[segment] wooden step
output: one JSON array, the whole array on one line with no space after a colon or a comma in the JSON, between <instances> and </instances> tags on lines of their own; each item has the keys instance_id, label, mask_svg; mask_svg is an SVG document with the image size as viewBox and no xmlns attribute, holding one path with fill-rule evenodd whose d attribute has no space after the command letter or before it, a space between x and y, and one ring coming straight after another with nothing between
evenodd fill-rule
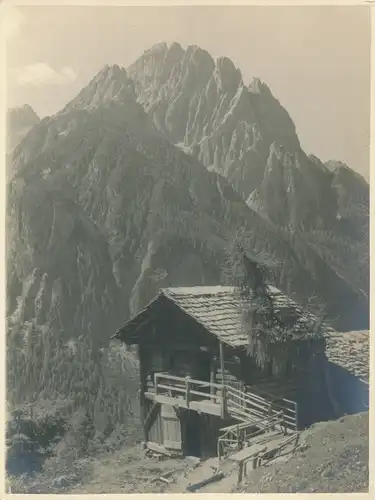
<instances>
[{"instance_id":1,"label":"wooden step","mask_svg":"<svg viewBox=\"0 0 375 500\"><path fill-rule=\"evenodd\" d=\"M231 461L232 460L239 462L256 456L262 453L269 452L276 450L281 447L286 443L290 442L296 437L295 435L291 436L290 435L286 436L282 434L278 435L279 436L270 433L269 435L265 434L262 442L255 443L228 457Z\"/></svg>"},{"instance_id":2,"label":"wooden step","mask_svg":"<svg viewBox=\"0 0 375 500\"><path fill-rule=\"evenodd\" d=\"M267 450L267 447L263 444L257 444L248 447L234 454L229 456L228 459L238 462L242 462L244 460L254 457Z\"/></svg>"}]
</instances>

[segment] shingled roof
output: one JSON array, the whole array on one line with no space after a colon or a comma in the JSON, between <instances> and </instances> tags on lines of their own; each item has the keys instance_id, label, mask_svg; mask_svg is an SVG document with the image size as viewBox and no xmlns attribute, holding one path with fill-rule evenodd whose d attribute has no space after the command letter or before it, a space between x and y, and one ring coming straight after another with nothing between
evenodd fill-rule
<instances>
[{"instance_id":1,"label":"shingled roof","mask_svg":"<svg viewBox=\"0 0 375 500\"><path fill-rule=\"evenodd\" d=\"M369 331L365 330L366 331L335 332L327 337L326 346L326 353L328 360L335 364L340 366L354 375L364 382L369 383L370 344Z\"/></svg>"},{"instance_id":2,"label":"shingled roof","mask_svg":"<svg viewBox=\"0 0 375 500\"><path fill-rule=\"evenodd\" d=\"M226 286L197 286L195 287L178 287L161 289L158 296L152 300L144 310L123 325L112 338L118 338L126 342L134 337L134 331L146 318L151 308L157 307L158 301L167 299L173 302L184 312L196 321L210 333L232 347L240 347L248 345L248 337L244 327L243 318L243 309L238 291L234 287ZM272 298L274 312L280 319L293 317L293 325L280 333L280 341L303 340L313 336L312 325L317 319L277 288L270 286L269 291Z\"/></svg>"}]
</instances>

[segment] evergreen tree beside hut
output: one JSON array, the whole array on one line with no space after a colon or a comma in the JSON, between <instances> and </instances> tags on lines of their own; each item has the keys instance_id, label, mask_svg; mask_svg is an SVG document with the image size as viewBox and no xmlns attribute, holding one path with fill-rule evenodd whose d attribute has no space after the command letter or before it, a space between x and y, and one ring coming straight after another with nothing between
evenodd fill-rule
<instances>
[{"instance_id":1,"label":"evergreen tree beside hut","mask_svg":"<svg viewBox=\"0 0 375 500\"><path fill-rule=\"evenodd\" d=\"M300 345L296 343L293 334L294 330L303 310L290 300L291 307L285 307L281 310L275 302L275 297L272 293L272 271L278 264L264 254L254 255L248 248L245 234L241 230L236 235L228 250L227 269L226 273L227 279L233 283L238 293L238 300L243 310L242 317L243 328L247 332L248 340L247 353L255 359L261 370L265 370L269 365L272 374L276 376L284 375L290 365L296 367L299 362ZM305 321L303 338L308 340L309 355L321 354L324 349L324 332L331 329L323 313L323 306L320 302L315 309L316 314L306 314ZM307 362L305 357L302 362Z\"/></svg>"}]
</instances>

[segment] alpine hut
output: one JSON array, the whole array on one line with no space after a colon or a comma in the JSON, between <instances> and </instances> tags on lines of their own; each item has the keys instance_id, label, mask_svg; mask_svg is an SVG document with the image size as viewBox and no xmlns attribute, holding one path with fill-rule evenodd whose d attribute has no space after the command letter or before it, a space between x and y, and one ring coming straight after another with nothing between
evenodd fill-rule
<instances>
[{"instance_id":1,"label":"alpine hut","mask_svg":"<svg viewBox=\"0 0 375 500\"><path fill-rule=\"evenodd\" d=\"M319 384L319 359L324 358L325 344L324 338L313 334L314 317L277 288L269 286L268 290L273 302L273 313L278 319L274 334L266 341L272 345L271 355L260 360L253 349L249 351L249 331L243 319L243 300L235 287L225 286L198 286L161 289L158 295L141 311L121 327L113 336L129 346L138 346L140 369L140 394L141 416L146 446L161 452L204 457L220 455L220 447L237 440L237 447L241 447L247 431L275 424L282 426L285 431L298 429L311 422L313 405L317 406L311 390L321 399L321 388ZM314 389L306 390L308 380L314 380Z\"/></svg>"}]
</instances>

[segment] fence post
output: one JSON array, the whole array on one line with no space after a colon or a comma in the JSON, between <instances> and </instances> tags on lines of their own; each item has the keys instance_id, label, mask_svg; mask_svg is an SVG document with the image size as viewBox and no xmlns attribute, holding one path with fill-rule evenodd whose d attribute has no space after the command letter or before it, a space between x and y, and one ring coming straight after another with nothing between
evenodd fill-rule
<instances>
[{"instance_id":1,"label":"fence post","mask_svg":"<svg viewBox=\"0 0 375 500\"><path fill-rule=\"evenodd\" d=\"M288 433L287 428L285 417L285 412L283 411L281 415L282 426L282 430L285 436Z\"/></svg>"},{"instance_id":2,"label":"fence post","mask_svg":"<svg viewBox=\"0 0 375 500\"><path fill-rule=\"evenodd\" d=\"M298 413L298 405L295 401L294 403L295 415L295 430L299 430Z\"/></svg>"},{"instance_id":3,"label":"fence post","mask_svg":"<svg viewBox=\"0 0 375 500\"><path fill-rule=\"evenodd\" d=\"M186 406L189 407L190 399L190 378L188 375L185 379L186 391L185 396Z\"/></svg>"},{"instance_id":4,"label":"fence post","mask_svg":"<svg viewBox=\"0 0 375 500\"><path fill-rule=\"evenodd\" d=\"M158 393L158 385L157 387L158 379L158 374L156 373L154 373L154 381L155 391L155 395L159 394Z\"/></svg>"},{"instance_id":5,"label":"fence post","mask_svg":"<svg viewBox=\"0 0 375 500\"><path fill-rule=\"evenodd\" d=\"M227 411L227 389L225 385L223 385L221 391L221 399L222 397L221 406L221 417L224 419L226 415Z\"/></svg>"}]
</instances>

